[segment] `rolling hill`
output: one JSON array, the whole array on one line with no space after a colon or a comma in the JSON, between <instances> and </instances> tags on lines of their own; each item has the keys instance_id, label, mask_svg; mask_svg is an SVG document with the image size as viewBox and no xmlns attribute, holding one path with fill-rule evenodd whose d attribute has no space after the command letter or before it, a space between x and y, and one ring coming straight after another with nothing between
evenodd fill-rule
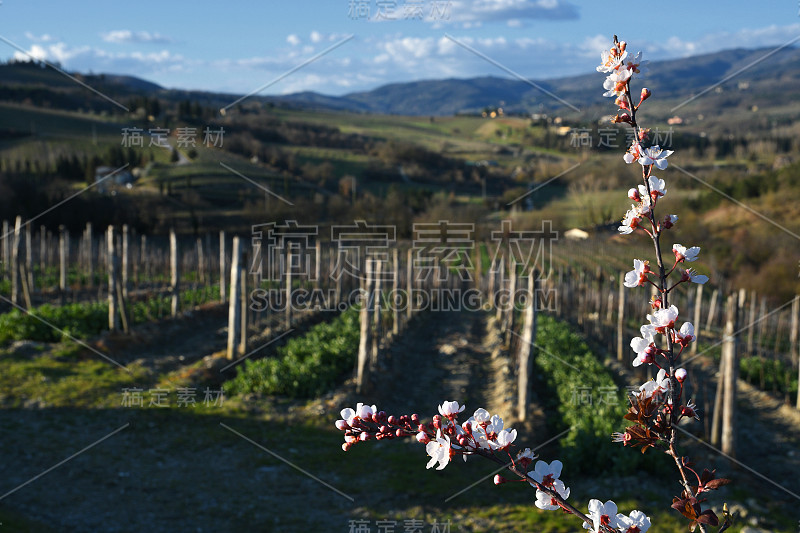
<instances>
[{"instance_id":1,"label":"rolling hill","mask_svg":"<svg viewBox=\"0 0 800 533\"><path fill-rule=\"evenodd\" d=\"M593 72L583 75L545 80L524 80L491 76L464 79L424 80L384 85L371 90L335 96L309 91L280 96L255 96L256 101L300 108L394 115L439 116L478 112L489 106L502 106L510 113L528 113L540 110L568 112L567 106L540 89L556 94L562 101L583 109L599 104L606 105L599 89L603 76ZM690 97L711 92L712 98L704 98L704 105L715 111L728 107L755 105L774 108L797 102L800 98L800 49L788 47L782 49L735 49L675 60L659 61L649 64L651 73L642 80L671 108ZM0 65L0 100L15 101L27 91L35 91L40 101L51 101L56 108L65 105L85 105L88 92L54 70L23 64ZM74 74L83 82L114 97L125 98L133 95L158 97L168 101L191 100L213 107L228 105L237 95L165 88L135 77L110 74L88 75ZM109 103L97 102L95 108Z\"/></svg>"}]
</instances>

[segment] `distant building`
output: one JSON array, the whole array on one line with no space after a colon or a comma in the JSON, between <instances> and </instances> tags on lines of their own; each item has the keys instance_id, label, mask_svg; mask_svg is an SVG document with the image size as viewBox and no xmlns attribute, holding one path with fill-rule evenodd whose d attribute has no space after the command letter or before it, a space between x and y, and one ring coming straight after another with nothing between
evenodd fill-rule
<instances>
[{"instance_id":1,"label":"distant building","mask_svg":"<svg viewBox=\"0 0 800 533\"><path fill-rule=\"evenodd\" d=\"M95 183L99 192L104 193L111 189L118 187L126 187L130 188L136 180L133 174L126 169L114 173L115 169L107 166L101 166L96 168L95 173Z\"/></svg>"},{"instance_id":2,"label":"distant building","mask_svg":"<svg viewBox=\"0 0 800 533\"><path fill-rule=\"evenodd\" d=\"M589 238L589 233L585 231L578 228L574 228L567 230L564 234L565 239L576 241L585 240Z\"/></svg>"}]
</instances>

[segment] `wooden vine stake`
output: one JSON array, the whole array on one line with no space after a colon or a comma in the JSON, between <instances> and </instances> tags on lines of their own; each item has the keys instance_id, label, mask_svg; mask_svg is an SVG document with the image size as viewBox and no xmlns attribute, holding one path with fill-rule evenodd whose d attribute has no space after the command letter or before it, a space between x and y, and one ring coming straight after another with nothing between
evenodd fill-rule
<instances>
[{"instance_id":1,"label":"wooden vine stake","mask_svg":"<svg viewBox=\"0 0 800 533\"><path fill-rule=\"evenodd\" d=\"M524 311L524 315L521 340L519 344L518 395L518 418L522 421L526 420L530 404L531 388L531 378L533 371L533 365L532 348L536 340L538 298L536 289L538 288L537 271L531 268L528 278L527 306Z\"/></svg>"},{"instance_id":2,"label":"wooden vine stake","mask_svg":"<svg viewBox=\"0 0 800 533\"><path fill-rule=\"evenodd\" d=\"M356 372L357 388L357 392L361 394L365 393L368 387L370 365L371 339L371 322L372 318L371 313L372 269L372 258L366 258L365 278L362 283L362 298L360 312L360 337Z\"/></svg>"},{"instance_id":3,"label":"wooden vine stake","mask_svg":"<svg viewBox=\"0 0 800 533\"><path fill-rule=\"evenodd\" d=\"M240 323L241 307L237 299L241 293L240 288L240 276L241 272L239 264L241 257L241 247L239 237L237 236L233 238L231 262L231 277L229 309L228 328L227 359L233 360L239 347L240 343L239 337L241 332ZM223 242L223 235L221 232L221 242Z\"/></svg>"}]
</instances>

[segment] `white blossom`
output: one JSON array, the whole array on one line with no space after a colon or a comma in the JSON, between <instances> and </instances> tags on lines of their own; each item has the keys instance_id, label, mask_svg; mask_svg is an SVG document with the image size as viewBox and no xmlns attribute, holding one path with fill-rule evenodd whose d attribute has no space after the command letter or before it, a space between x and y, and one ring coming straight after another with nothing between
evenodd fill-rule
<instances>
[{"instance_id":1,"label":"white blossom","mask_svg":"<svg viewBox=\"0 0 800 533\"><path fill-rule=\"evenodd\" d=\"M696 247L696 246L688 248L688 249L680 244L674 244L672 249L675 256L677 262L685 261L688 262L692 262L696 260L698 255L700 251L700 247Z\"/></svg>"},{"instance_id":2,"label":"white blossom","mask_svg":"<svg viewBox=\"0 0 800 533\"><path fill-rule=\"evenodd\" d=\"M658 169L663 170L667 168L668 163L665 159L675 152L671 150L663 150L657 145L645 149L643 154L638 161L643 166L655 165Z\"/></svg>"},{"instance_id":3,"label":"white blossom","mask_svg":"<svg viewBox=\"0 0 800 533\"><path fill-rule=\"evenodd\" d=\"M634 270L627 272L624 278L624 286L631 288L644 285L648 281L647 273L650 272L648 263L646 261L642 261L638 259L634 259Z\"/></svg>"},{"instance_id":4,"label":"white blossom","mask_svg":"<svg viewBox=\"0 0 800 533\"><path fill-rule=\"evenodd\" d=\"M535 505L540 509L545 510L555 510L560 508L560 507L554 498L549 494L537 488ZM555 480L551 488L563 499L565 500L569 497L570 491L561 480Z\"/></svg>"},{"instance_id":5,"label":"white blossom","mask_svg":"<svg viewBox=\"0 0 800 533\"><path fill-rule=\"evenodd\" d=\"M601 526L607 526L611 528L619 528L617 516L617 507L615 503L610 500L605 503L593 498L589 503L589 517L593 523L593 528L584 522L583 525L584 529L591 529L596 533L601 532Z\"/></svg>"},{"instance_id":6,"label":"white blossom","mask_svg":"<svg viewBox=\"0 0 800 533\"><path fill-rule=\"evenodd\" d=\"M623 514L618 514L617 517L618 527L622 533L646 533L651 524L650 519L642 511L634 510L627 516Z\"/></svg>"},{"instance_id":7,"label":"white blossom","mask_svg":"<svg viewBox=\"0 0 800 533\"><path fill-rule=\"evenodd\" d=\"M431 458L426 467L428 469L432 468L438 461L437 470L441 470L446 467L450 459L450 449L451 449L449 437L446 436L442 437L441 429L439 430L435 440L432 440L426 444L426 452Z\"/></svg>"}]
</instances>

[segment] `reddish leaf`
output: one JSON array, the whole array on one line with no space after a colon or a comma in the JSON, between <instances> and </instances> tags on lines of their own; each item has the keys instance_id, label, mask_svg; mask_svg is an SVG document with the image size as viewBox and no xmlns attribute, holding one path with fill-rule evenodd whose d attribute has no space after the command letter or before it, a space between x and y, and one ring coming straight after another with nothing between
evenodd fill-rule
<instances>
[{"instance_id":1,"label":"reddish leaf","mask_svg":"<svg viewBox=\"0 0 800 533\"><path fill-rule=\"evenodd\" d=\"M722 486L729 484L732 480L725 478L721 478L712 480L705 484L705 490L713 490L717 489Z\"/></svg>"},{"instance_id":2,"label":"reddish leaf","mask_svg":"<svg viewBox=\"0 0 800 533\"><path fill-rule=\"evenodd\" d=\"M696 522L705 524L713 526L717 526L719 522L717 516L712 510L708 509L708 510L702 512L696 520Z\"/></svg>"}]
</instances>

